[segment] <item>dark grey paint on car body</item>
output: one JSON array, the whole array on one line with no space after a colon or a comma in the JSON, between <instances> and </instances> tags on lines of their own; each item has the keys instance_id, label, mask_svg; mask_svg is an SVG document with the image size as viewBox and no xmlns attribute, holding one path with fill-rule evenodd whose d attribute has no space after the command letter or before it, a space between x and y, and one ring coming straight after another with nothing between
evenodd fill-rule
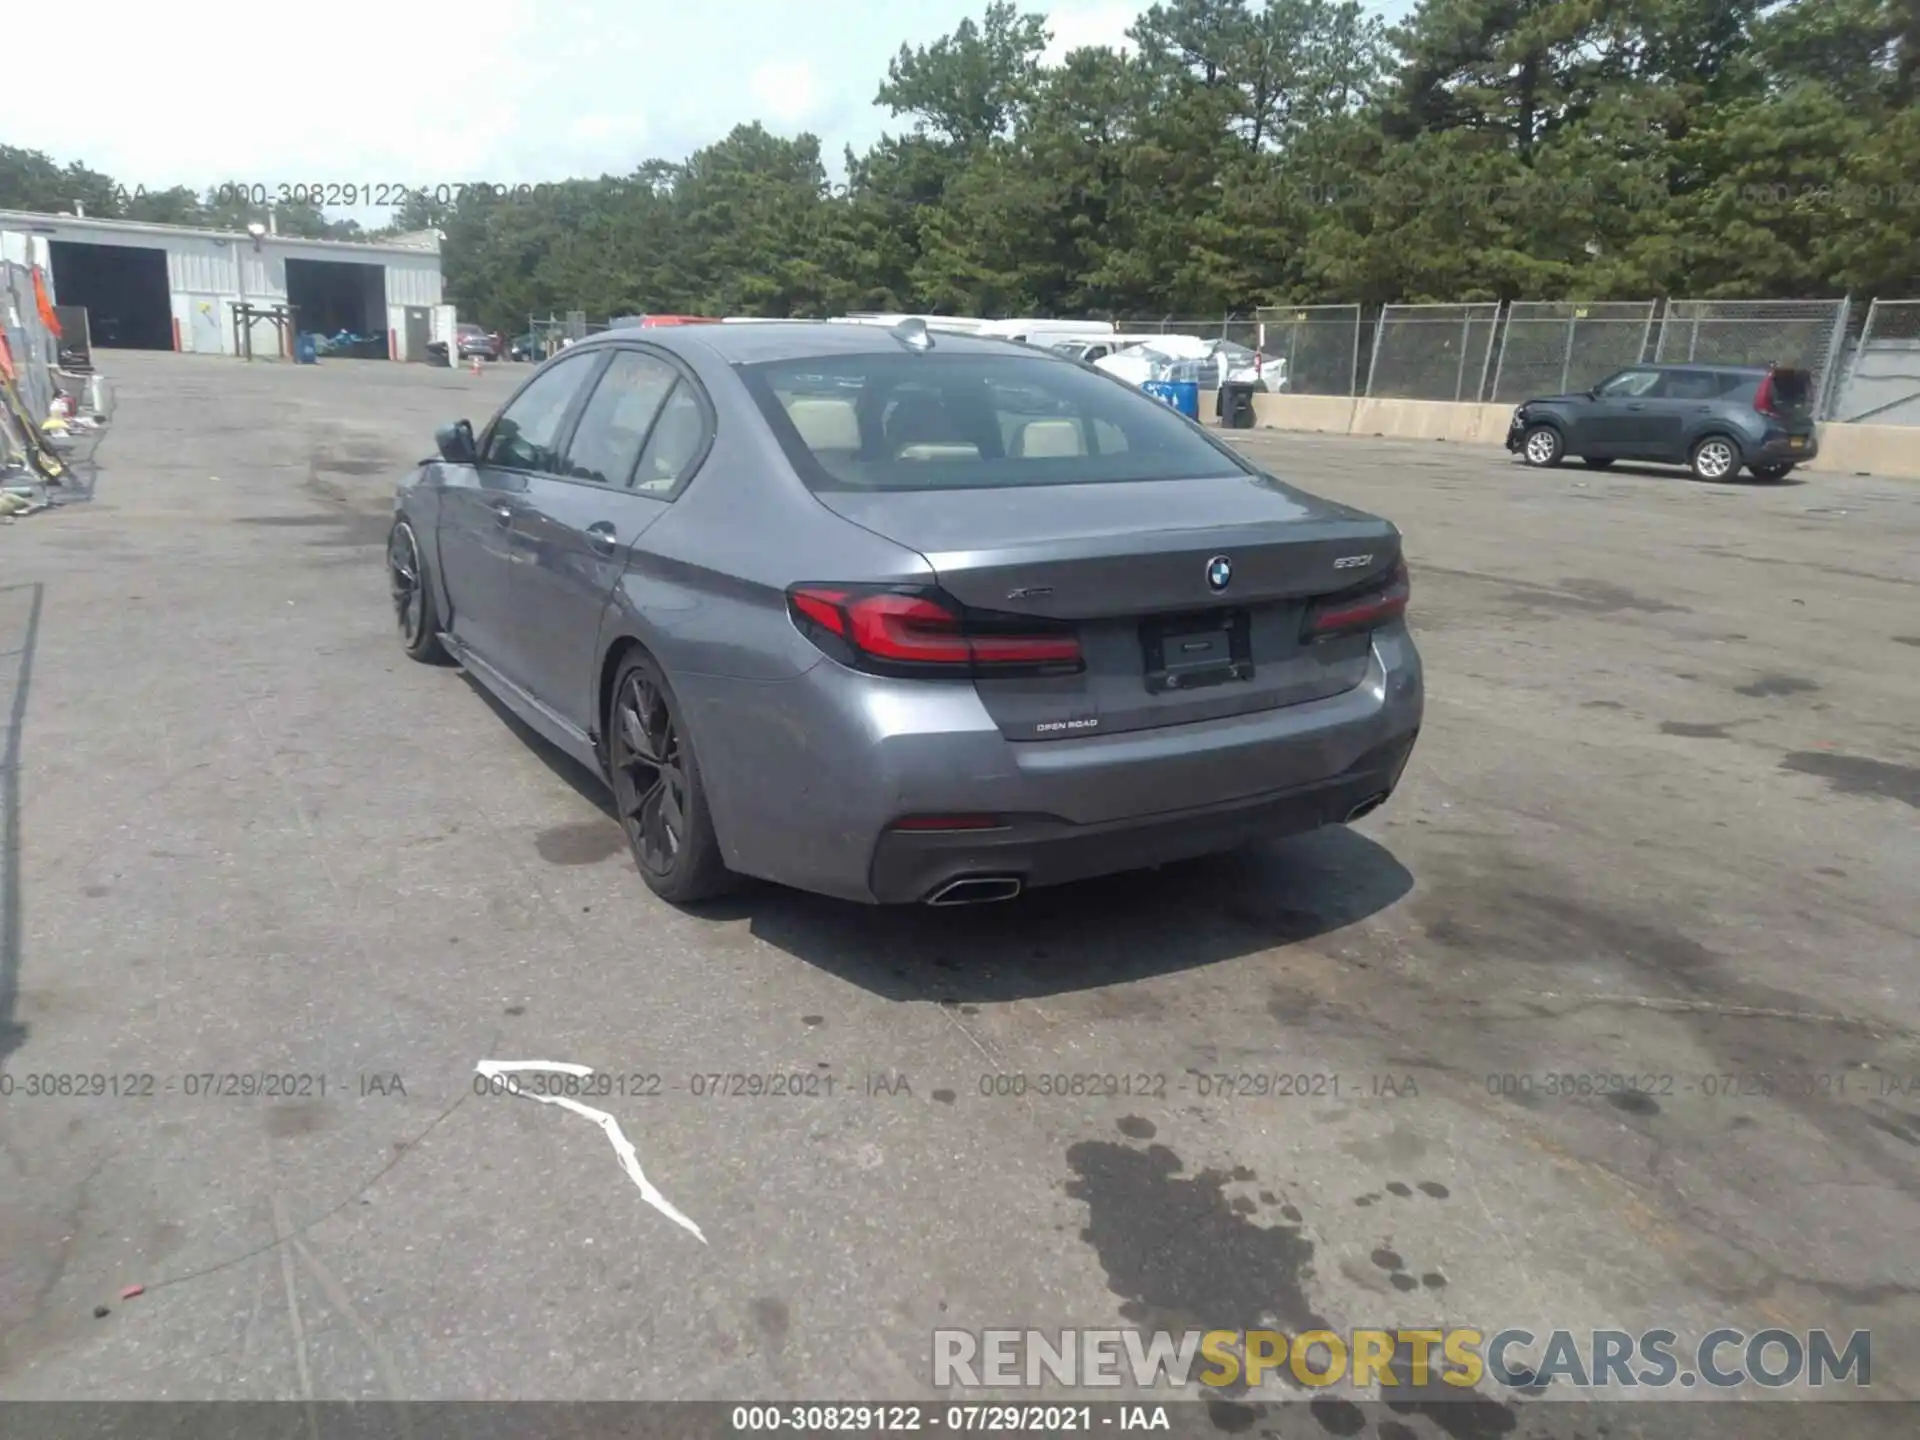
<instances>
[{"instance_id":1,"label":"dark grey paint on car body","mask_svg":"<svg viewBox=\"0 0 1920 1440\"><path fill-rule=\"evenodd\" d=\"M1771 367L1704 364L1644 364L1625 367L1586 392L1531 398L1515 409L1506 443L1508 450L1524 454L1528 436L1541 427L1551 428L1561 438L1560 454L1600 461L1625 460L1684 465L1692 462L1698 447L1710 438L1725 438L1734 448L1734 470L1744 467L1780 472L1811 459L1819 452L1813 412L1802 393L1770 415L1756 409L1756 397ZM1806 372L1783 371L1780 378L1804 387ZM1631 388L1643 380L1647 389Z\"/></svg>"},{"instance_id":2,"label":"dark grey paint on car body","mask_svg":"<svg viewBox=\"0 0 1920 1440\"><path fill-rule=\"evenodd\" d=\"M1403 620L1307 643L1300 621L1313 597L1385 586L1401 562L1399 533L1386 521L1296 490L1182 419L1213 455L1198 478L860 493L811 491L753 393L742 366L897 353L901 341L878 327L821 323L707 326L607 334L574 346L536 369L502 413L560 366L580 367L562 438L616 351L639 351L668 366L696 396L704 432L697 453L670 490L648 495L624 485L441 458L423 461L399 488L395 514L416 532L446 645L490 691L564 751L604 773L608 686L622 656L641 646L668 676L694 750L728 869L858 901L916 901L967 875L1013 875L1032 886L1181 857L1337 821L1394 789L1424 708L1420 662ZM966 605L1072 628L1087 658L1078 675L905 677L850 668L806 636L789 608L789 587L823 583L936 588ZM1250 678L1191 693L1146 693L1142 619L1190 613L1205 621L1237 605ZM1095 372L1010 342L938 335L934 352ZM900 817L959 813L1002 817L990 832L899 834ZM1225 595L1208 590L1207 561L1230 554L1235 575ZM1159 406L1118 379L1113 404ZM476 439L484 455L498 416Z\"/></svg>"}]
</instances>

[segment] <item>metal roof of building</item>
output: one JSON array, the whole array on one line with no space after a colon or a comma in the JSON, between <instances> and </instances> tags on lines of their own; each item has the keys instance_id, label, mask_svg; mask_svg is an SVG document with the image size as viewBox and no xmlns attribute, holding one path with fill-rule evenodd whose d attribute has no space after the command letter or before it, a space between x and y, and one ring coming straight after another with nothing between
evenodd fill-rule
<instances>
[{"instance_id":1,"label":"metal roof of building","mask_svg":"<svg viewBox=\"0 0 1920 1440\"><path fill-rule=\"evenodd\" d=\"M252 241L254 237L245 232L86 216L5 210L0 210L0 228L45 233L81 230L110 234L213 239L229 242ZM352 241L308 238L271 233L258 237L261 245L292 245L322 247L338 251L406 255L416 258L440 253L438 232L422 231L391 239Z\"/></svg>"}]
</instances>

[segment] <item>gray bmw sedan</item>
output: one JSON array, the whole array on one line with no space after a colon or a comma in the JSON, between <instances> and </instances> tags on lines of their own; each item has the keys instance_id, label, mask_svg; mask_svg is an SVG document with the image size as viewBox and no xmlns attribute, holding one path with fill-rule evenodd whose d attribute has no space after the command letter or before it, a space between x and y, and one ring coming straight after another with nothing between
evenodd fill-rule
<instances>
[{"instance_id":1,"label":"gray bmw sedan","mask_svg":"<svg viewBox=\"0 0 1920 1440\"><path fill-rule=\"evenodd\" d=\"M854 324L751 324L615 331L577 345L540 367L482 430L457 420L398 489L388 575L404 648L420 661L453 659L539 733L607 778L639 869L655 892L677 904L713 897L743 874L867 903L1009 900L1026 888L1185 858L1356 818L1388 798L1405 767L1423 716L1422 667L1404 620L1410 589L1398 531L1383 519L1311 496L1265 473L1160 400L1070 360L1008 342L932 333L911 319L894 329Z\"/></svg>"}]
</instances>

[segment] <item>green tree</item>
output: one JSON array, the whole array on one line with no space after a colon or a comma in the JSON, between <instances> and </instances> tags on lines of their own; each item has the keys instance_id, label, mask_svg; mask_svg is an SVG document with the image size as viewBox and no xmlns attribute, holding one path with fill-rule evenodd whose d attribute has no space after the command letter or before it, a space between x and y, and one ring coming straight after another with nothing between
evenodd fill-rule
<instances>
[{"instance_id":1,"label":"green tree","mask_svg":"<svg viewBox=\"0 0 1920 1440\"><path fill-rule=\"evenodd\" d=\"M702 313L778 316L822 314L833 282L821 263L816 244L823 234L826 179L817 138L807 133L790 140L773 135L758 123L736 127L726 138L694 154L672 184L673 212L684 253L683 272Z\"/></svg>"},{"instance_id":2,"label":"green tree","mask_svg":"<svg viewBox=\"0 0 1920 1440\"><path fill-rule=\"evenodd\" d=\"M1389 136L1406 140L1424 131L1485 130L1523 156L1564 127L1579 124L1588 114L1607 78L1623 69L1622 46L1630 42L1616 0L1427 0L1390 37L1405 58L1395 93L1383 116Z\"/></svg>"},{"instance_id":3,"label":"green tree","mask_svg":"<svg viewBox=\"0 0 1920 1440\"><path fill-rule=\"evenodd\" d=\"M112 177L74 161L63 167L43 152L0 145L0 207L46 213L71 213L78 203L87 215L113 219L123 214L122 190Z\"/></svg>"},{"instance_id":4,"label":"green tree","mask_svg":"<svg viewBox=\"0 0 1920 1440\"><path fill-rule=\"evenodd\" d=\"M887 79L880 87L875 101L897 115L912 115L921 129L967 152L1007 133L1031 92L1047 40L1043 15L1020 13L1009 0L992 0L979 24L963 19L952 34L923 47L903 46L888 67Z\"/></svg>"}]
</instances>

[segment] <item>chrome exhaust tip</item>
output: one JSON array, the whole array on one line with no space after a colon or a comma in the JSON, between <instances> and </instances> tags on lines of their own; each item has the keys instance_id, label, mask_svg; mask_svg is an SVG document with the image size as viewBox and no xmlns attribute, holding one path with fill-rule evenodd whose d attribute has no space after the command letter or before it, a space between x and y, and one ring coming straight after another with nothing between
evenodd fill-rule
<instances>
[{"instance_id":1,"label":"chrome exhaust tip","mask_svg":"<svg viewBox=\"0 0 1920 1440\"><path fill-rule=\"evenodd\" d=\"M1382 805L1388 797L1388 792L1382 791L1362 801L1346 814L1344 823L1350 823L1371 813Z\"/></svg>"},{"instance_id":2,"label":"chrome exhaust tip","mask_svg":"<svg viewBox=\"0 0 1920 1440\"><path fill-rule=\"evenodd\" d=\"M928 896L925 903L932 906L952 906L978 904L1010 900L1020 895L1024 887L1024 881L1016 876L967 876L949 882Z\"/></svg>"}]
</instances>

